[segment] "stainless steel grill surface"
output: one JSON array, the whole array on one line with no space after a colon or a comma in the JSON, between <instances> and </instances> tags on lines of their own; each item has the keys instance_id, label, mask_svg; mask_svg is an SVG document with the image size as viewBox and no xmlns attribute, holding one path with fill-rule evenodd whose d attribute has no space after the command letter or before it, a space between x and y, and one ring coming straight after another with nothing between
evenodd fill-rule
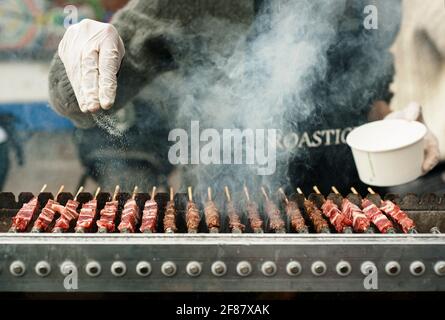
<instances>
[{"instance_id":1,"label":"stainless steel grill surface","mask_svg":"<svg viewBox=\"0 0 445 320\"><path fill-rule=\"evenodd\" d=\"M375 226L367 233L337 233L328 219L329 233L316 233L304 207L305 195L295 194L289 196L289 201L295 201L301 209L308 233L297 233L285 211L283 199L271 198L278 208L286 227L278 233L271 226L269 216L263 210L263 201L258 197L260 218L263 222L261 230L253 229L245 209L247 204L241 195L232 197L241 223L245 228L232 229L223 198L215 200L219 213L219 227L209 232L204 213L205 200L196 199L201 217L197 233L187 233L186 211L188 198L186 194L176 194L174 200L176 211L175 221L177 230L164 233L164 216L169 194L157 193L155 199L159 208L155 231L151 233L140 233L141 218L136 224L135 233L121 233L118 229L124 204L132 197L127 193L118 193L119 208L115 223L117 229L111 233L99 233L96 224L100 211L112 197L108 192L97 195L98 206L93 227L83 233L75 232L75 221L71 222L70 228L64 233L51 232L58 214L46 232L30 233L34 222L52 194L42 193L38 195L39 209L25 232L9 232L12 219L23 205L35 197L30 193L21 193L17 199L13 193L0 193L0 291L63 292L68 290L65 283L67 273L78 278L76 291L85 292L243 291L355 292L373 290L384 291L445 291L445 235L439 232L445 229L445 198L432 194L420 196L409 194L403 197L391 194L383 196L400 206L415 223L415 230L406 234L394 220L395 233L381 234ZM150 194L138 193L135 198L142 216L145 202L150 199ZM319 209L325 199L321 194L312 194L307 196ZM80 203L78 213L82 205L93 198L92 194L80 193L77 199ZM56 200L63 205L74 196L69 193L60 193ZM341 206L342 197L335 193L325 196ZM360 195L350 194L347 199L360 206ZM376 194L367 197L377 204L381 202L380 196ZM368 281L374 281L371 287Z\"/></svg>"}]
</instances>

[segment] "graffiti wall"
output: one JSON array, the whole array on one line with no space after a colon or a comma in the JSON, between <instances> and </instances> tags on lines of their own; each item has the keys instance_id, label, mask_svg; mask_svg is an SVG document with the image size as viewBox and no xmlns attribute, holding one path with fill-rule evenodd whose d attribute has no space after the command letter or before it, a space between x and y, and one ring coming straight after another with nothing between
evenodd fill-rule
<instances>
[{"instance_id":1,"label":"graffiti wall","mask_svg":"<svg viewBox=\"0 0 445 320\"><path fill-rule=\"evenodd\" d=\"M68 13L65 6L72 5L76 6L79 21L85 18L89 18L105 22L109 21L113 13L124 5L128 1L121 1L117 0L111 1L90 0L80 1L59 1L37 0L0 0L0 59L11 58L21 58L26 57L36 59L49 59L55 50L64 32L64 21Z\"/></svg>"}]
</instances>

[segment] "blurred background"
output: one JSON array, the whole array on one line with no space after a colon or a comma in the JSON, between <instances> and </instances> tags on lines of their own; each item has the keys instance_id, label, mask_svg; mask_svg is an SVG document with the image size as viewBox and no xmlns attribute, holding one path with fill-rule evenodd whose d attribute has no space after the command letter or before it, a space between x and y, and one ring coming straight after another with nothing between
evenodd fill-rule
<instances>
[{"instance_id":1,"label":"blurred background","mask_svg":"<svg viewBox=\"0 0 445 320\"><path fill-rule=\"evenodd\" d=\"M74 5L78 8L79 21L85 18L108 22L113 14L127 3L127 0L89 0L67 1L27 0L0 0L0 189L17 193L24 191L37 192L43 183L48 183L48 190L55 192L63 182L67 191L73 191L82 179L86 179L87 190L95 188L95 183L83 175L85 170L81 166L73 140L74 128L70 121L57 115L48 105L48 72L50 62L65 31L64 20L67 14L63 12L66 5Z\"/></svg>"},{"instance_id":2,"label":"blurred background","mask_svg":"<svg viewBox=\"0 0 445 320\"><path fill-rule=\"evenodd\" d=\"M79 19L88 18L108 22L113 14L127 3L127 0L52 1L42 0L0 0L0 189L17 193L24 191L37 192L43 183L47 183L50 191L56 191L61 183L65 184L67 190L74 191L82 180L88 190L94 190L95 183L85 175L85 171L80 163L73 140L74 128L70 121L55 114L48 105L47 79L50 61L65 30L63 25L65 17L64 7L70 3L78 8ZM399 35L392 49L395 56L396 74L393 85L394 96L392 104L392 109L401 109L412 100L423 104L426 123L439 139L442 152L442 159L445 158L445 71L445 10L443 0L404 0L403 5L403 19ZM439 166L433 179L421 182L425 189L433 191L436 185L443 187L445 176L441 173L444 169Z\"/></svg>"}]
</instances>

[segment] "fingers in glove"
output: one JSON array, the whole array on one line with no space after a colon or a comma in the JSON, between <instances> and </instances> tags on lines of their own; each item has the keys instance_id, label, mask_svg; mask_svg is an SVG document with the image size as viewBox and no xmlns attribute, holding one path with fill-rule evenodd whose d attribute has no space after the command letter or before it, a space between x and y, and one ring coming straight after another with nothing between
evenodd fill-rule
<instances>
[{"instance_id":1,"label":"fingers in glove","mask_svg":"<svg viewBox=\"0 0 445 320\"><path fill-rule=\"evenodd\" d=\"M439 161L440 155L437 138L430 132L426 135L425 142L425 157L422 166L423 173L426 173L430 171L437 165Z\"/></svg>"},{"instance_id":2,"label":"fingers in glove","mask_svg":"<svg viewBox=\"0 0 445 320\"><path fill-rule=\"evenodd\" d=\"M99 86L98 81L99 77L98 64L98 51L94 49L91 49L82 53L81 68L81 89L80 87L81 93L82 101L79 101L82 112L96 112L100 110L99 95Z\"/></svg>"},{"instance_id":3,"label":"fingers in glove","mask_svg":"<svg viewBox=\"0 0 445 320\"><path fill-rule=\"evenodd\" d=\"M409 121L421 121L422 110L421 106L417 103L413 102L408 105L408 106L401 110L390 113L386 118L387 119L401 119Z\"/></svg>"},{"instance_id":4,"label":"fingers in glove","mask_svg":"<svg viewBox=\"0 0 445 320\"><path fill-rule=\"evenodd\" d=\"M107 110L111 108L115 101L117 86L117 74L119 70L123 55L124 50L124 46L122 41L116 32L109 31L108 34L109 39L102 42L99 52L99 101L102 109ZM111 25L110 28L114 28Z\"/></svg>"}]
</instances>

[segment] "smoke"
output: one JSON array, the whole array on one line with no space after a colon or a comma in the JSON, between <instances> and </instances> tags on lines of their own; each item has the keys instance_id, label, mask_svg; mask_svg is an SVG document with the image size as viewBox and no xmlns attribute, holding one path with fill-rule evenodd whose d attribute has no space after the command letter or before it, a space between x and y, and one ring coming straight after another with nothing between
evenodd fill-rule
<instances>
[{"instance_id":1,"label":"smoke","mask_svg":"<svg viewBox=\"0 0 445 320\"><path fill-rule=\"evenodd\" d=\"M151 81L139 97L149 102L136 107L145 110L140 114L144 121L137 121L141 132L154 131L145 139L153 144L159 140L159 130L180 128L189 129L192 121L198 121L202 130L212 128L220 132L224 129L277 129L281 131L299 133L314 130L345 128L357 125L357 119L375 98L384 98L379 93L385 91L392 74L392 58L388 49L395 36L400 13L397 0L379 1L379 30L363 30L364 8L368 1L332 0L271 1L253 18L240 18L245 12L238 7L250 1L224 1L225 15L218 14L206 15L209 10L198 10L195 4L165 3L166 11L172 10L174 20L178 12L197 11L190 23L170 29L165 36L178 69L164 72ZM233 190L241 190L244 183L258 191L258 185L268 185L274 192L278 186L291 185L289 163L298 163L297 170L292 172L292 176L308 176L313 183L321 176L310 176L317 168L313 168L312 149L297 148L291 151L278 149L276 174L269 176L258 176L255 165L185 165L186 177L181 186L194 185L202 189L197 194L204 194L208 185L214 188L214 194L223 194L222 189L226 184ZM329 155L337 165L328 164L329 159L318 149L317 154L339 187L343 178L349 178L344 153L348 151L346 147ZM167 153L159 152L153 147L150 151L168 163ZM171 144L163 134L161 143ZM204 0L200 5L211 6ZM335 172L347 172L342 175Z\"/></svg>"},{"instance_id":2,"label":"smoke","mask_svg":"<svg viewBox=\"0 0 445 320\"><path fill-rule=\"evenodd\" d=\"M307 120L315 109L308 91L316 80L324 78L327 68L327 51L336 37L338 18L345 10L345 1L273 1L273 4L264 7L247 33L244 25L237 25L221 19L206 18L200 36L206 39L215 39L220 45L213 43L199 52L211 61L203 64L199 56L182 64L186 80L179 95L180 104L177 121L180 127L187 127L192 120L199 120L202 128L279 129L288 128L297 129L298 124ZM283 152L278 155L278 168L273 176L258 177L253 167L248 165L198 165L192 169L191 174L197 178L200 187L213 186L218 189L225 184L238 186L247 183L262 183L275 186L287 183L287 164L291 156L289 152ZM189 63L194 67L187 69ZM233 44L232 48L226 44Z\"/></svg>"}]
</instances>

